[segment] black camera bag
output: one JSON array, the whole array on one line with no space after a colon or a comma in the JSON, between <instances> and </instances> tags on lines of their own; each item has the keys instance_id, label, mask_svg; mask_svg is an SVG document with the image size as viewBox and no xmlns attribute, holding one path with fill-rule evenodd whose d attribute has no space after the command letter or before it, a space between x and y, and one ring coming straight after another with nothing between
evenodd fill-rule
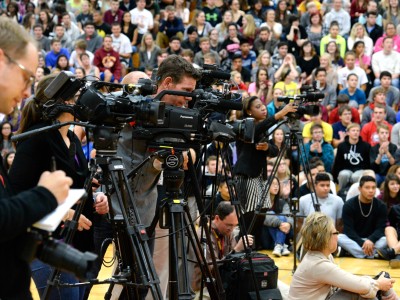
<instances>
[{"instance_id":1,"label":"black camera bag","mask_svg":"<svg viewBox=\"0 0 400 300\"><path fill-rule=\"evenodd\" d=\"M226 299L235 300L242 300L253 299L254 295L256 291L250 266L248 259L244 253L235 253L227 256L223 265L221 265L219 269L225 292L226 292ZM278 267L275 265L274 260L267 255L255 252L250 254L257 286L260 292L263 296L262 299L282 299L279 290L277 289L278 273Z\"/></svg>"}]
</instances>

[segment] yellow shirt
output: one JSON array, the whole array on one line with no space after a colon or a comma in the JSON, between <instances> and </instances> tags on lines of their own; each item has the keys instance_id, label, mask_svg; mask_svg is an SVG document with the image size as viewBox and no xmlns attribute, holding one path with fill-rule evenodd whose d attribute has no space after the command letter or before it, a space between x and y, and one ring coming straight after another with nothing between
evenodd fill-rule
<instances>
[{"instance_id":1,"label":"yellow shirt","mask_svg":"<svg viewBox=\"0 0 400 300\"><path fill-rule=\"evenodd\" d=\"M321 125L323 129L324 135L324 141L330 143L332 142L333 138L333 129L331 125L330 124L323 121L321 121ZM310 130L314 122L310 122L306 124L305 123L302 134L303 138L307 138L311 139L312 137Z\"/></svg>"},{"instance_id":2,"label":"yellow shirt","mask_svg":"<svg viewBox=\"0 0 400 300\"><path fill-rule=\"evenodd\" d=\"M275 84L274 88L278 88L282 90L285 96L293 96L297 94L299 94L298 86L296 82L293 81L288 84L286 84L282 81L280 81Z\"/></svg>"}]
</instances>

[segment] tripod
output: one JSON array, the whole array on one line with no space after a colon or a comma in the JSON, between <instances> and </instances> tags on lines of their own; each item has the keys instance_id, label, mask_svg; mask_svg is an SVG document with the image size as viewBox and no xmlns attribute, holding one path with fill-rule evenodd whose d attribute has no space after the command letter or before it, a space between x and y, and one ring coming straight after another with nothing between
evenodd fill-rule
<instances>
[{"instance_id":1,"label":"tripod","mask_svg":"<svg viewBox=\"0 0 400 300\"><path fill-rule=\"evenodd\" d=\"M166 190L166 197L161 205L159 222L161 228L165 228L169 229L169 299L191 299L192 297L190 286L190 281L188 267L188 259L186 251L188 245L184 237L187 236L196 256L198 262L206 262L206 258L203 252L199 251L201 244L196 232L193 221L191 217L187 203L182 197L180 188L184 179L184 172L182 168L183 160L183 148L170 148L170 150L164 150L160 157L164 160L163 167L163 184ZM202 274L207 278L206 283L212 299L224 299L224 293L219 275L214 281L210 270L206 263L198 263ZM192 182L196 183L197 180L191 155L188 153L188 169ZM196 203L200 211L204 211L204 207L200 199L200 191L195 183L193 189L195 195ZM215 256L212 255L212 264L217 276L218 274L218 269ZM205 240L209 247L212 247L210 235L206 235ZM208 227L207 221L202 218L201 221L202 226Z\"/></svg>"},{"instance_id":2,"label":"tripod","mask_svg":"<svg viewBox=\"0 0 400 300\"><path fill-rule=\"evenodd\" d=\"M240 239L242 239L244 248L245 257L248 261L250 268L253 284L255 292L257 299L261 299L259 289L256 278L254 273L254 269L251 254L251 248L247 245L249 245L249 241L246 232L246 224L244 218L242 214L242 210L240 202L236 196L235 186L232 180L228 180L227 172L225 172L225 180L227 184L229 195L230 202L234 206L236 215L239 222L239 226L241 235ZM227 165L229 166L229 170L233 169L232 168L230 162L228 150L230 149L229 144L232 140L229 135L220 134L216 133L215 138L218 143L217 151L216 156L217 162L219 161L219 157L222 157L222 169L228 170ZM213 185L213 195L210 199L215 199L214 195L215 189ZM218 162L217 166L216 173L218 174ZM214 178L214 186L215 184L215 177ZM208 204L212 204L212 200L211 202Z\"/></svg>"},{"instance_id":3,"label":"tripod","mask_svg":"<svg viewBox=\"0 0 400 300\"><path fill-rule=\"evenodd\" d=\"M280 122L271 133L282 125L287 123L291 131L285 135L285 142L279 152L275 164L264 188L262 194L256 207L255 214L250 224L249 231L253 229L258 215L265 215L268 213L261 213L262 205L268 195L273 179L277 173L280 162L287 152L295 147L298 149L298 158L303 160L303 169L311 185L313 190L315 190L313 181L309 176L311 173L308 159L306 155L301 159L301 153L305 153L305 149L302 134L298 127L297 120L288 118L290 119ZM288 216L293 218L293 249L294 253L293 268L293 273L297 267L297 259L296 255L297 245L296 228L297 218L303 218L307 216L298 215L299 209L299 194L294 195L293 184L293 170L291 167L289 177L290 191L289 195L290 203L289 207L291 212ZM320 211L320 204L317 196L315 193L311 193L311 197L315 211ZM290 155L290 165L294 167L295 163L293 155ZM269 203L269 208L271 207L271 203Z\"/></svg>"}]
</instances>

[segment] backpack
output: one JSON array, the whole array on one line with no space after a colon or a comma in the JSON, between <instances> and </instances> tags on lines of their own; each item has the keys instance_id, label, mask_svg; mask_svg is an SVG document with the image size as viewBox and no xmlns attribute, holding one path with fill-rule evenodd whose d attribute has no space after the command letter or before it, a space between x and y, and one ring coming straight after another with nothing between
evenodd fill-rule
<instances>
[{"instance_id":1,"label":"backpack","mask_svg":"<svg viewBox=\"0 0 400 300\"><path fill-rule=\"evenodd\" d=\"M224 289L226 293L226 299L237 300L257 299L256 291L250 266L248 259L245 253L235 253L227 256L223 265L220 266L219 269ZM254 268L254 274L256 279L256 283L262 299L283 299L277 287L278 277L278 267L275 265L274 260L267 255L255 252L249 254Z\"/></svg>"}]
</instances>

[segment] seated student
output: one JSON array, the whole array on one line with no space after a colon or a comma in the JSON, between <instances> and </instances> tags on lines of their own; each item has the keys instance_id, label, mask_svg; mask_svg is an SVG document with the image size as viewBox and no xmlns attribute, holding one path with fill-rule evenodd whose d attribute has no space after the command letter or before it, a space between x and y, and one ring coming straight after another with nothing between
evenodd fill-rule
<instances>
[{"instance_id":1,"label":"seated student","mask_svg":"<svg viewBox=\"0 0 400 300\"><path fill-rule=\"evenodd\" d=\"M338 196L330 193L330 182L331 180L329 174L325 173L316 173L314 184L315 188L315 192L307 194L303 196L299 199L299 215L303 216L307 216L315 211L315 205L320 205L320 210L332 218L336 225L336 226L341 227L342 223L342 214L343 200Z\"/></svg>"},{"instance_id":2,"label":"seated student","mask_svg":"<svg viewBox=\"0 0 400 300\"><path fill-rule=\"evenodd\" d=\"M327 299L336 300L368 298L374 298L379 290L384 291L389 291L390 297L382 299L389 300L393 300L398 298L392 289L394 279L385 278L383 273L377 280L366 276L358 276L341 269L334 261L332 254L337 248L339 231L335 227L334 223L331 218L320 212L316 212L311 214L307 217L301 230L301 234L304 247L307 251L302 261L294 273L290 287L288 300L318 299Z\"/></svg>"},{"instance_id":3,"label":"seated student","mask_svg":"<svg viewBox=\"0 0 400 300\"><path fill-rule=\"evenodd\" d=\"M385 236L387 240L388 247L385 249L378 249L379 253L384 259L390 260L389 264L391 268L400 268L400 244L399 240L400 220L400 207L399 198L400 194L399 192L400 180L398 176L394 174L388 174L385 180L384 194L389 194L389 197L397 202L397 203L391 206L388 213L388 217L389 225L385 229Z\"/></svg>"},{"instance_id":4,"label":"seated student","mask_svg":"<svg viewBox=\"0 0 400 300\"><path fill-rule=\"evenodd\" d=\"M290 214L290 209L288 203L280 197L280 183L278 178L274 177L270 185L269 196L267 199L269 208L265 217L263 229L262 230L263 234L261 239L261 243L264 249L270 249L271 245L268 241L272 239L274 246L272 254L278 257L290 255L290 252L286 243L290 236L293 223L293 217L286 217L286 215Z\"/></svg>"},{"instance_id":5,"label":"seated student","mask_svg":"<svg viewBox=\"0 0 400 300\"><path fill-rule=\"evenodd\" d=\"M381 201L374 197L374 191L377 186L375 178L371 176L362 176L360 180L359 187L360 194L346 201L343 207L343 212L342 216L344 225L343 234L339 234L338 244L352 256L358 258L368 258L373 259L377 253L377 249L382 249L386 247L386 239L384 235L384 231L386 226L387 214L387 209L385 204Z\"/></svg>"},{"instance_id":6,"label":"seated student","mask_svg":"<svg viewBox=\"0 0 400 300\"><path fill-rule=\"evenodd\" d=\"M314 124L318 124L322 126L324 135L323 136L324 141L328 143L331 143L333 138L333 131L332 126L328 123L323 121L322 118L322 114L321 109L320 109L318 114L310 117L311 121L309 123L305 124L302 132L303 140L305 144L309 142L311 138L311 133L310 129Z\"/></svg>"},{"instance_id":7,"label":"seated student","mask_svg":"<svg viewBox=\"0 0 400 300\"><path fill-rule=\"evenodd\" d=\"M370 155L370 160L371 168L375 171L377 184L379 186L384 180L388 170L391 166L395 164L395 160L394 156L397 149L397 146L389 142L389 137L390 131L388 126L384 124L378 126L377 132L378 132L379 141L376 145L371 148Z\"/></svg>"},{"instance_id":8,"label":"seated student","mask_svg":"<svg viewBox=\"0 0 400 300\"><path fill-rule=\"evenodd\" d=\"M372 91L371 92L373 101L367 106L365 108L362 115L362 121L361 125L363 126L369 122L371 121L374 107L377 103L386 107L386 115L385 120L391 124L393 125L396 124L396 113L391 106L389 106L386 102L386 93L383 87L378 87Z\"/></svg>"},{"instance_id":9,"label":"seated student","mask_svg":"<svg viewBox=\"0 0 400 300\"><path fill-rule=\"evenodd\" d=\"M340 121L337 122L332 125L333 131L333 141L332 143L333 147L337 148L339 144L343 142L344 141L347 134L346 132L347 126L351 124L351 116L352 118L351 110L350 106L346 105L339 107L339 115Z\"/></svg>"},{"instance_id":10,"label":"seated student","mask_svg":"<svg viewBox=\"0 0 400 300\"><path fill-rule=\"evenodd\" d=\"M376 145L379 141L378 133L377 129L379 125L386 124L389 128L389 135L392 129L392 125L385 120L386 116L386 106L381 104L375 104L373 110L373 116L372 120L363 126L361 132L361 136L363 140L367 142L372 146ZM390 141L390 136L389 139Z\"/></svg>"},{"instance_id":11,"label":"seated student","mask_svg":"<svg viewBox=\"0 0 400 300\"><path fill-rule=\"evenodd\" d=\"M386 71L382 71L380 74L380 86L372 88L370 91L367 102L371 102L373 101L373 97L372 96L375 90L379 88L383 88L385 93L386 98L385 99L386 104L387 104L392 107L396 112L397 111L400 97L400 92L398 88L391 85L392 79L392 75L390 72Z\"/></svg>"},{"instance_id":12,"label":"seated student","mask_svg":"<svg viewBox=\"0 0 400 300\"><path fill-rule=\"evenodd\" d=\"M308 143L304 144L305 151L302 153L301 160L303 164L306 158L309 160L313 157L319 157L323 161L325 168L327 172L331 172L333 162L334 158L334 151L332 145L324 141L324 131L322 125L318 124L311 125L310 131L311 135L311 139Z\"/></svg>"},{"instance_id":13,"label":"seated student","mask_svg":"<svg viewBox=\"0 0 400 300\"><path fill-rule=\"evenodd\" d=\"M357 179L357 181L352 184L346 196L346 201L360 194L359 187L359 179L363 176L370 176L374 178L376 177L375 172L371 169L366 169L368 170L364 170L359 178L356 178L355 176L354 180ZM380 189L377 186L375 192L375 197L378 197L381 193Z\"/></svg>"},{"instance_id":14,"label":"seated student","mask_svg":"<svg viewBox=\"0 0 400 300\"><path fill-rule=\"evenodd\" d=\"M342 94L346 94L349 98L350 100L349 105L358 109L359 113L361 114L363 110L366 103L366 97L364 91L361 89L357 88L358 82L358 75L354 73L350 73L347 77L347 88L342 89L339 93L339 95Z\"/></svg>"},{"instance_id":15,"label":"seated student","mask_svg":"<svg viewBox=\"0 0 400 300\"><path fill-rule=\"evenodd\" d=\"M345 105L349 105L350 100L347 94L339 94L337 98L337 107L333 109L329 115L329 124L333 124L339 121L340 121L339 115L338 111L341 106ZM361 123L360 119L360 115L357 109L358 108L351 107L350 105L352 115L351 119L353 123L357 123L359 124Z\"/></svg>"},{"instance_id":16,"label":"seated student","mask_svg":"<svg viewBox=\"0 0 400 300\"><path fill-rule=\"evenodd\" d=\"M339 190L341 190L351 183L357 182L359 177L361 177L363 171L370 168L369 155L371 146L360 138L360 125L356 123L352 123L346 128L344 141L338 145L332 172L333 178L336 178L339 185Z\"/></svg>"}]
</instances>

